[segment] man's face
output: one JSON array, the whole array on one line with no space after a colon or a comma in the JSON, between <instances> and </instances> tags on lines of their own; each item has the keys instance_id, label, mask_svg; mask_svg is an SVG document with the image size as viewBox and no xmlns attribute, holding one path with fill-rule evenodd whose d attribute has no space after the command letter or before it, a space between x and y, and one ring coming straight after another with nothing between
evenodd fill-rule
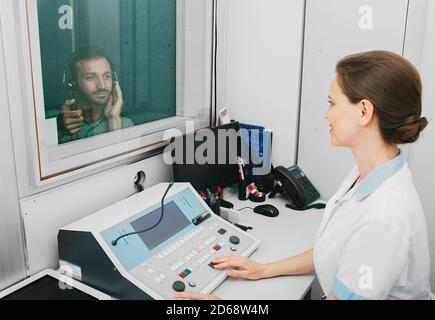
<instances>
[{"instance_id":1,"label":"man's face","mask_svg":"<svg viewBox=\"0 0 435 320\"><path fill-rule=\"evenodd\" d=\"M97 59L81 60L76 63L77 77L77 86L81 99L91 104L98 105L106 105L112 91L113 82L112 75L112 71L109 63L106 58L95 58Z\"/></svg>"}]
</instances>

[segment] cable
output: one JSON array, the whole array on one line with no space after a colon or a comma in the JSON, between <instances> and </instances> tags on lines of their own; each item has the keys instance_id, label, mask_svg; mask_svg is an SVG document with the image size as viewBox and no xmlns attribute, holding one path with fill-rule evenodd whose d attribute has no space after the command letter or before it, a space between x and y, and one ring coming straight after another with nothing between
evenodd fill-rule
<instances>
[{"instance_id":1,"label":"cable","mask_svg":"<svg viewBox=\"0 0 435 320\"><path fill-rule=\"evenodd\" d=\"M242 208L237 210L237 211L241 211L247 209L255 210L253 209L255 208L249 207L244 207Z\"/></svg>"},{"instance_id":2,"label":"cable","mask_svg":"<svg viewBox=\"0 0 435 320\"><path fill-rule=\"evenodd\" d=\"M125 234L120 236L111 242L112 246L116 246L118 241L121 239L131 235L143 233L151 230L155 228L159 225L163 218L164 214L164 200L169 190L174 184L175 183L171 182L165 192L162 198L161 203L161 214L159 219L157 223L151 227L143 230L142 231L138 231Z\"/></svg>"},{"instance_id":3,"label":"cable","mask_svg":"<svg viewBox=\"0 0 435 320\"><path fill-rule=\"evenodd\" d=\"M322 209L326 207L326 204L322 203L317 203L304 207L298 207L292 204L287 203L285 206L288 208L293 209L291 210L303 211L311 209Z\"/></svg>"}]
</instances>

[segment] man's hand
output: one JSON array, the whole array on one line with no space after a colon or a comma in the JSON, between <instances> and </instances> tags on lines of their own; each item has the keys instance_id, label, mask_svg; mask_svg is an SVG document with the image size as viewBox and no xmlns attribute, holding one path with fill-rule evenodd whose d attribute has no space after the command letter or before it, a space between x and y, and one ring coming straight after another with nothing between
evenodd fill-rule
<instances>
[{"instance_id":1,"label":"man's hand","mask_svg":"<svg viewBox=\"0 0 435 320\"><path fill-rule=\"evenodd\" d=\"M60 124L64 129L67 134L71 135L76 133L80 131L83 125L83 116L81 110L70 110L69 107L75 103L75 99L70 99L65 101L61 107L59 117L61 123Z\"/></svg>"},{"instance_id":2,"label":"man's hand","mask_svg":"<svg viewBox=\"0 0 435 320\"><path fill-rule=\"evenodd\" d=\"M105 117L107 118L108 122L109 131L112 131L122 129L121 114L122 108L124 103L121 89L117 80L114 83L114 88L112 93L109 98L106 106L104 112Z\"/></svg>"}]
</instances>

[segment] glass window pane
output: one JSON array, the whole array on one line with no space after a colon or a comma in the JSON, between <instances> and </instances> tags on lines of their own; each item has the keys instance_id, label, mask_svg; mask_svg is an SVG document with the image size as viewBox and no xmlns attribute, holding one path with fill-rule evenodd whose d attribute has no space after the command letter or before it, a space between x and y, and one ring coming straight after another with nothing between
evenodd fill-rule
<instances>
[{"instance_id":1,"label":"glass window pane","mask_svg":"<svg viewBox=\"0 0 435 320\"><path fill-rule=\"evenodd\" d=\"M69 142L114 130L142 124L166 118L176 115L176 0L71 0L38 0L38 18L39 22L45 110L46 119L59 117L57 121L59 137L59 143ZM117 93L122 93L123 101L121 106ZM119 78L119 90L116 90L115 80ZM69 101L64 100L75 99L75 103L71 106Z\"/></svg>"},{"instance_id":2,"label":"glass window pane","mask_svg":"<svg viewBox=\"0 0 435 320\"><path fill-rule=\"evenodd\" d=\"M35 118L38 146L39 174L41 181L67 175L105 165L109 162L127 158L164 145L163 137L165 130L173 128L183 129L193 123L196 130L211 125L212 109L212 30L212 0L39 0L25 2L28 23Z\"/></svg>"}]
</instances>

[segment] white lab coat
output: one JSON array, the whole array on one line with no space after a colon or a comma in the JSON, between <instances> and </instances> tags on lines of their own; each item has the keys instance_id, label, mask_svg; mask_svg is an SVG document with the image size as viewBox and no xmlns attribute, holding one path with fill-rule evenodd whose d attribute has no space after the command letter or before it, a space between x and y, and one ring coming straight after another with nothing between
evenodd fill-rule
<instances>
[{"instance_id":1,"label":"white lab coat","mask_svg":"<svg viewBox=\"0 0 435 320\"><path fill-rule=\"evenodd\" d=\"M400 153L396 158L381 165L374 170L358 184L349 190L359 175L358 167L353 168L334 196L327 203L324 216L318 231L314 252L315 269L321 286L325 294L333 294L339 299L430 299L429 277L430 269L427 229L424 213L410 171L402 153Z\"/></svg>"}]
</instances>

